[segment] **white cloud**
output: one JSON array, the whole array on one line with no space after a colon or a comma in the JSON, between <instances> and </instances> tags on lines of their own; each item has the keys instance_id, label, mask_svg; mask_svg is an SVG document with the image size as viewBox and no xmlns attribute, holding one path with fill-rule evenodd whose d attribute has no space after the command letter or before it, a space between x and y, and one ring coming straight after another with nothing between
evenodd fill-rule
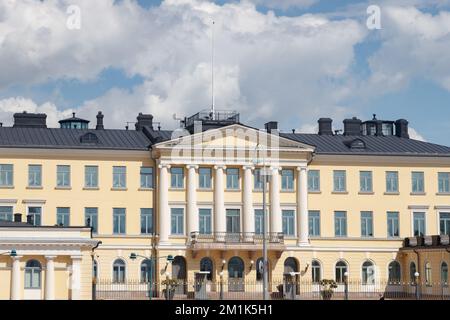
<instances>
[{"instance_id":1,"label":"white cloud","mask_svg":"<svg viewBox=\"0 0 450 320\"><path fill-rule=\"evenodd\" d=\"M413 128L411 127L409 127L408 130L410 138L411 139L422 141L426 142L427 140L419 133Z\"/></svg>"},{"instance_id":2,"label":"white cloud","mask_svg":"<svg viewBox=\"0 0 450 320\"><path fill-rule=\"evenodd\" d=\"M309 7L318 2L318 0L275 0L277 1L271 0L248 0L258 5L260 5L273 9L279 9L286 10L292 8L305 8Z\"/></svg>"}]
</instances>

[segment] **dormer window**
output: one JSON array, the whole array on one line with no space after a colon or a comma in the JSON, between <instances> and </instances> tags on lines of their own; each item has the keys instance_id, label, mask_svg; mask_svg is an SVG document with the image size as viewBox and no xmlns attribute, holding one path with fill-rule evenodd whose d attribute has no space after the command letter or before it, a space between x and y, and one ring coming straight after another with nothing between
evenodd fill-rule
<instances>
[{"instance_id":1,"label":"dormer window","mask_svg":"<svg viewBox=\"0 0 450 320\"><path fill-rule=\"evenodd\" d=\"M356 139L344 142L350 149L357 149L355 150L362 149L366 149L366 145L364 141L361 139L358 138Z\"/></svg>"},{"instance_id":2,"label":"dormer window","mask_svg":"<svg viewBox=\"0 0 450 320\"><path fill-rule=\"evenodd\" d=\"M59 121L60 125L60 128L65 129L88 129L88 127L89 121L87 120L75 117L75 113L74 112L72 118L70 118Z\"/></svg>"},{"instance_id":3,"label":"dormer window","mask_svg":"<svg viewBox=\"0 0 450 320\"><path fill-rule=\"evenodd\" d=\"M80 137L80 142L84 144L97 144L99 141L98 137L93 133L86 133Z\"/></svg>"}]
</instances>

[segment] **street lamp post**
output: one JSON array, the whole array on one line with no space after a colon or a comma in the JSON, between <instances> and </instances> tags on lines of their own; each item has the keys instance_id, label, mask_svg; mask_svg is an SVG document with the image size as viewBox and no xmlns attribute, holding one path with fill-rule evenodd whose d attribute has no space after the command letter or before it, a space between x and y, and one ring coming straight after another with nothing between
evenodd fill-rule
<instances>
[{"instance_id":1,"label":"street lamp post","mask_svg":"<svg viewBox=\"0 0 450 320\"><path fill-rule=\"evenodd\" d=\"M415 280L415 287L416 285L415 291L416 299L418 300L420 299L419 282L419 276L420 276L419 272L416 271L414 274Z\"/></svg>"},{"instance_id":2,"label":"street lamp post","mask_svg":"<svg viewBox=\"0 0 450 320\"><path fill-rule=\"evenodd\" d=\"M349 296L348 295L348 273L347 270L344 274L344 288L345 296L345 300L348 300Z\"/></svg>"},{"instance_id":3,"label":"street lamp post","mask_svg":"<svg viewBox=\"0 0 450 320\"><path fill-rule=\"evenodd\" d=\"M155 263L156 263L157 258L150 256L152 257L146 257L135 253L131 253L130 256L130 260L134 260L138 257L140 257L150 261L151 265L150 280L149 278L148 284L148 288L149 300L151 300L152 296L153 273L156 267ZM169 256L165 256L159 257L159 259L164 258L166 258L168 263L171 263L174 259L172 255L167 255Z\"/></svg>"}]
</instances>

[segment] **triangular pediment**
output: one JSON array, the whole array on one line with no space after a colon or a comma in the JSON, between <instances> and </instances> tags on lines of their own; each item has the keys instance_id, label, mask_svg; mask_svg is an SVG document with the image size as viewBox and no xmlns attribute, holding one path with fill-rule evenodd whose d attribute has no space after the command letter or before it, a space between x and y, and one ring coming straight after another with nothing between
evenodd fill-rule
<instances>
[{"instance_id":1,"label":"triangular pediment","mask_svg":"<svg viewBox=\"0 0 450 320\"><path fill-rule=\"evenodd\" d=\"M314 146L309 145L282 137L276 134L272 134L268 133L264 130L260 130L239 124L234 124L229 126L208 130L207 131L193 134L184 133L180 130L180 136L170 140L153 145L153 149L189 148L198 149L234 149L253 150L256 148L261 148L269 150L276 149L287 151L299 151L314 152Z\"/></svg>"}]
</instances>

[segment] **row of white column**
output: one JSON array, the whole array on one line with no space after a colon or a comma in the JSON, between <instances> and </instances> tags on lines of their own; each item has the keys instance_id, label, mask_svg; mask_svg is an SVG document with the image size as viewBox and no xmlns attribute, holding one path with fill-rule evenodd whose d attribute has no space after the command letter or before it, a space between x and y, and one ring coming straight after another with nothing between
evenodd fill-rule
<instances>
[{"instance_id":1,"label":"row of white column","mask_svg":"<svg viewBox=\"0 0 450 320\"><path fill-rule=\"evenodd\" d=\"M46 267L44 291L44 300L55 300L55 271L54 260L57 256L45 256L46 260ZM20 300L22 295L21 277L20 260L22 256L13 257L11 277L11 300ZM72 271L71 280L70 285L71 283L72 300L80 300L81 272L80 266L81 262L81 257L75 256L77 257L72 257L72 263L71 267Z\"/></svg>"},{"instance_id":2,"label":"row of white column","mask_svg":"<svg viewBox=\"0 0 450 320\"><path fill-rule=\"evenodd\" d=\"M308 218L307 175L306 167L297 167L297 223L298 245L308 245ZM160 186L159 191L159 245L166 245L170 244L169 240L170 230L170 212L168 199L169 183L169 173L170 165L162 164L159 167ZM224 172L226 167L222 165L215 165L214 170L214 230L218 233L226 233L226 216L224 200ZM187 165L187 190L186 223L188 234L199 230L198 225L198 212L196 195L197 189L197 165ZM247 234L255 233L255 229L253 201L253 166L244 166L243 185L243 232ZM270 232L274 233L278 233L282 232L282 218L280 202L280 179L279 174L280 168L271 168L270 191Z\"/></svg>"}]
</instances>

